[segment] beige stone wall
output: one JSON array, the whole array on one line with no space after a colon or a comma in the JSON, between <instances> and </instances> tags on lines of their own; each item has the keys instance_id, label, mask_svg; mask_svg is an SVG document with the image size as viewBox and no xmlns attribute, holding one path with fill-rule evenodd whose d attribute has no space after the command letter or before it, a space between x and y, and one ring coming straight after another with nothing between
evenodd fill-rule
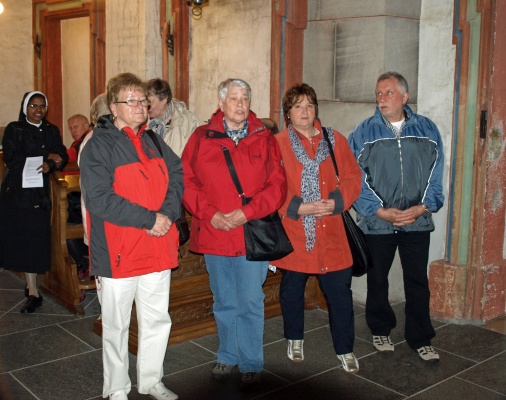
<instances>
[{"instance_id":1,"label":"beige stone wall","mask_svg":"<svg viewBox=\"0 0 506 400\"><path fill-rule=\"evenodd\" d=\"M219 83L228 78L240 78L246 80L252 88L252 102L251 109L260 117L268 117L270 106L270 58L271 36L271 0L221 0L211 1L209 6L204 7L201 20L191 20L190 89L190 107L197 115L200 120L207 120L216 109L218 105L217 96L217 88Z\"/></svg>"},{"instance_id":2,"label":"beige stone wall","mask_svg":"<svg viewBox=\"0 0 506 400\"><path fill-rule=\"evenodd\" d=\"M2 0L5 10L0 16L0 76L2 80L0 102L0 128L4 127L10 122L18 118L22 97L25 92L33 90L33 55L32 34L31 30L32 22L32 0Z\"/></svg>"},{"instance_id":3,"label":"beige stone wall","mask_svg":"<svg viewBox=\"0 0 506 400\"><path fill-rule=\"evenodd\" d=\"M131 72L144 79L161 76L161 40L159 28L159 1L151 0L106 0L106 76L108 80L120 72Z\"/></svg>"},{"instance_id":4,"label":"beige stone wall","mask_svg":"<svg viewBox=\"0 0 506 400\"><path fill-rule=\"evenodd\" d=\"M70 147L73 141L73 139L68 128L67 120L71 116L77 114L82 114L89 118L90 102L90 62L89 17L75 18L61 21L62 53L62 80L63 102L63 141L66 147Z\"/></svg>"}]
</instances>

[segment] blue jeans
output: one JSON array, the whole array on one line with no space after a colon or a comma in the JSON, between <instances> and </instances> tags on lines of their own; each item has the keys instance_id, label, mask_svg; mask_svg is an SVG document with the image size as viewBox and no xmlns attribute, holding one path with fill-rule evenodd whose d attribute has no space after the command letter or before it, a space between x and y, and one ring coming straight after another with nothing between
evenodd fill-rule
<instances>
[{"instance_id":1,"label":"blue jeans","mask_svg":"<svg viewBox=\"0 0 506 400\"><path fill-rule=\"evenodd\" d=\"M235 257L204 255L214 301L213 311L217 325L220 344L217 354L217 362L233 366L238 365L240 372L260 372L263 368L264 296L262 286L266 279L268 268L268 262L256 262L248 261L245 256Z\"/></svg>"}]
</instances>

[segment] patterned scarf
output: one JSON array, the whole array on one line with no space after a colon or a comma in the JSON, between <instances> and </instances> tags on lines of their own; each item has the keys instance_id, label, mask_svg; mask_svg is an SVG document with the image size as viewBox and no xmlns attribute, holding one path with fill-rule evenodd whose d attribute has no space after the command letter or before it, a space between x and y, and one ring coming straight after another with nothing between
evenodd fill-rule
<instances>
[{"instance_id":1,"label":"patterned scarf","mask_svg":"<svg viewBox=\"0 0 506 400\"><path fill-rule=\"evenodd\" d=\"M154 118L149 121L148 125L148 129L150 129L159 135L160 135L163 139L167 132L167 130L164 121L169 118L169 117L172 113L173 108L172 101L169 102L169 107L167 111L162 117L158 118Z\"/></svg>"},{"instance_id":2,"label":"patterned scarf","mask_svg":"<svg viewBox=\"0 0 506 400\"><path fill-rule=\"evenodd\" d=\"M301 142L294 131L291 123L288 127L290 143L296 159L303 165L301 180L301 192L303 203L321 200L321 195L319 185L319 165L330 155L328 146L326 140L321 140L317 149L315 157L313 159L309 157ZM306 250L311 251L314 247L316 240L316 223L314 215L303 215L302 221L306 237ZM334 135L328 135L333 147L334 147Z\"/></svg>"},{"instance_id":3,"label":"patterned scarf","mask_svg":"<svg viewBox=\"0 0 506 400\"><path fill-rule=\"evenodd\" d=\"M236 146L238 145L239 140L240 140L245 137L248 136L248 120L246 120L243 127L237 130L233 130L229 128L227 124L225 119L223 119L223 121L224 129L228 136L235 142Z\"/></svg>"}]
</instances>

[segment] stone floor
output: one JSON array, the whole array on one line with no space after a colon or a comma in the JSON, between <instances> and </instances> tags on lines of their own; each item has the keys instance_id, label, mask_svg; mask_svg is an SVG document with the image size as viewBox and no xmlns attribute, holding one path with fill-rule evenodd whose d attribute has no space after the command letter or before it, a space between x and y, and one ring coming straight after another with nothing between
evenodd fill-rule
<instances>
[{"instance_id":1,"label":"stone floor","mask_svg":"<svg viewBox=\"0 0 506 400\"><path fill-rule=\"evenodd\" d=\"M371 343L371 337L366 326L363 306L355 306L356 332L355 352L360 362L360 372L356 376L345 373L339 365L332 348L326 312L321 310L306 311L305 362L295 364L286 358L286 342L283 338L281 316L266 321L265 334L265 365L262 389L255 394L244 394L238 391L238 372L226 383L215 382L209 377L218 343L216 334L169 347L165 360L165 375L163 382L183 400L284 399L392 399L445 400L506 399L506 319L499 320L485 326L457 325L433 321L438 335L432 343L441 355L441 362L434 365L425 364L405 343L401 328L391 332L396 348L395 353L388 355L377 353ZM101 357L101 339L91 331L93 321L98 317L100 309L95 293L89 293L86 299L86 317L78 318L47 297L35 314L26 315L18 313L23 301L24 282L11 272L0 269L0 400L101 399L102 372ZM395 305L399 327L403 326L403 302ZM130 355L131 382L136 383L135 372L136 357ZM129 395L130 400L138 400L151 398L139 394L135 387Z\"/></svg>"}]
</instances>

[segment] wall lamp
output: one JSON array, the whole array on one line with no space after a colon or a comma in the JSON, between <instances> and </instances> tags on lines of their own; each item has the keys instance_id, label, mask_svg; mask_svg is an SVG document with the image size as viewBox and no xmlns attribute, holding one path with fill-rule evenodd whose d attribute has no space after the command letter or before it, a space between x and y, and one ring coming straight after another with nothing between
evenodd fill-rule
<instances>
[{"instance_id":1,"label":"wall lamp","mask_svg":"<svg viewBox=\"0 0 506 400\"><path fill-rule=\"evenodd\" d=\"M192 15L194 19L200 19L202 16L202 8L205 4L209 2L209 0L187 0L186 2L188 6L192 7Z\"/></svg>"}]
</instances>

